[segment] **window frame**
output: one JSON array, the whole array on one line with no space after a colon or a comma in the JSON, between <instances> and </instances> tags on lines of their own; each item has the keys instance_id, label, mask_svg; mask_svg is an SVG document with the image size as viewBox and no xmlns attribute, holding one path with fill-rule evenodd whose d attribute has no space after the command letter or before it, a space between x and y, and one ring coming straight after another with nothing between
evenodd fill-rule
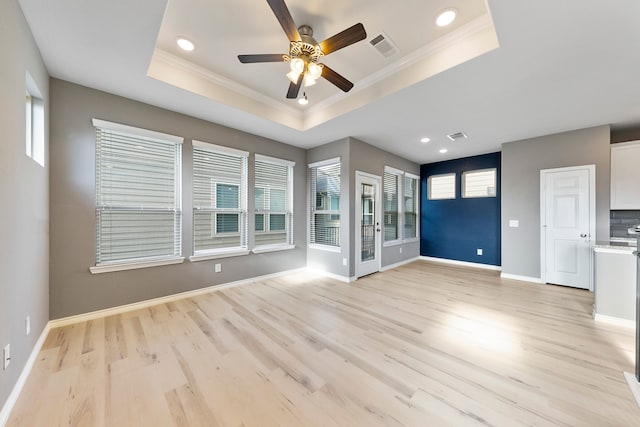
<instances>
[{"instance_id":1,"label":"window frame","mask_svg":"<svg viewBox=\"0 0 640 427\"><path fill-rule=\"evenodd\" d=\"M497 197L497 168L487 168L470 170L462 172L461 177L461 198L467 199L484 198L488 198ZM467 183L465 177L469 174L483 172L487 172L492 170L493 174L493 183L494 193L493 195L489 194L480 196L469 196L465 195Z\"/></svg>"},{"instance_id":2,"label":"window frame","mask_svg":"<svg viewBox=\"0 0 640 427\"><path fill-rule=\"evenodd\" d=\"M254 178L253 189L254 211L253 226L254 246L251 252L258 253L291 249L295 248L294 237L294 210L293 203L294 181L293 177L294 175L295 162L288 160L268 156L256 153L254 156ZM256 177L256 162L269 163L273 165L283 166L287 168L287 178L284 201L285 205L283 210L271 210L271 191L276 190L283 191L280 189L267 188L258 184ZM265 244L257 244L255 240L256 236L266 236L274 232L286 234L285 242ZM259 209L255 204L255 193L258 188L262 189L265 202L269 200L269 209L263 208ZM284 215L284 230L272 230L271 223L271 215ZM263 221L263 230L256 230L256 223L255 219L258 215L262 215Z\"/></svg>"},{"instance_id":3,"label":"window frame","mask_svg":"<svg viewBox=\"0 0 640 427\"><path fill-rule=\"evenodd\" d=\"M25 92L25 154L39 165L44 168L46 163L45 130L45 105L41 93L31 75L27 72Z\"/></svg>"},{"instance_id":4,"label":"window frame","mask_svg":"<svg viewBox=\"0 0 640 427\"><path fill-rule=\"evenodd\" d=\"M383 201L383 216L382 220L383 240L383 247L397 245L403 243L403 215L400 195L403 194L403 177L405 173L404 171L387 166L385 165L383 175L383 189L382 194L384 199L386 194L384 190L386 186L385 179L384 180L386 174L395 176L396 180L395 196L396 200L395 206L396 226L396 238L391 240L386 240L386 220L387 213L385 204L386 200Z\"/></svg>"},{"instance_id":5,"label":"window frame","mask_svg":"<svg viewBox=\"0 0 640 427\"><path fill-rule=\"evenodd\" d=\"M411 173L385 165L384 169L384 173L396 175L398 184L397 205L397 225L398 235L397 239L385 241L383 236L383 247L389 247L414 242L420 240L419 201L419 189L420 177ZM405 199L405 179L411 179L415 181L414 190L413 194L416 226L416 236L412 237L405 237ZM384 178L383 180L383 188L384 186ZM383 225L384 227L384 218Z\"/></svg>"},{"instance_id":6,"label":"window frame","mask_svg":"<svg viewBox=\"0 0 640 427\"><path fill-rule=\"evenodd\" d=\"M419 198L420 177L411 173L405 172L403 182L402 218L403 222L402 233L402 238L404 243L418 241L420 238L420 221ZM407 213L405 207L405 191L406 180L409 179L414 180L413 200L415 219L415 227L416 235L412 237L406 237L405 234L406 228L405 217Z\"/></svg>"},{"instance_id":7,"label":"window frame","mask_svg":"<svg viewBox=\"0 0 640 427\"><path fill-rule=\"evenodd\" d=\"M457 199L456 189L457 181L456 172L450 173L438 174L430 175L427 180L427 195L428 200L438 201L439 200L453 200ZM453 197L444 197L432 198L432 184L433 178L445 177L446 176L453 176Z\"/></svg>"},{"instance_id":8,"label":"window frame","mask_svg":"<svg viewBox=\"0 0 640 427\"><path fill-rule=\"evenodd\" d=\"M237 256L249 254L248 243L249 230L248 225L248 164L249 152L198 140L192 140L192 154L197 150L241 158L241 166L239 184L228 182L223 179L216 181L216 177L210 176L210 195L213 207L206 207L196 206L194 201L195 195L195 185L192 186L192 254L189 258L191 262ZM216 248L211 248L196 250L196 236L195 217L197 212L208 212L212 215L211 224L211 238L240 236L240 245ZM239 208L217 208L217 186L219 185L237 186L239 193ZM238 232L217 233L217 214L238 214ZM195 183L194 172L195 168L192 167L192 182ZM192 166L196 156L192 155Z\"/></svg>"},{"instance_id":9,"label":"window frame","mask_svg":"<svg viewBox=\"0 0 640 427\"><path fill-rule=\"evenodd\" d=\"M342 240L341 236L343 224L341 217L341 205L340 200L342 197L342 165L340 156L308 164L309 188L309 192L308 243L309 248L338 253L342 251ZM318 209L317 200L317 182L312 182L311 176L312 170L332 165L338 165L340 172L338 177L340 181L340 193L338 199L338 209L327 209L324 198L322 205L319 206L323 209ZM314 226L316 215L330 215L332 220L339 221L338 234L338 245L330 245L322 243L317 243L312 240L312 230Z\"/></svg>"},{"instance_id":10,"label":"window frame","mask_svg":"<svg viewBox=\"0 0 640 427\"><path fill-rule=\"evenodd\" d=\"M185 259L182 254L182 150L183 138L177 136L93 118L92 124L96 131L102 130L121 133L140 138L151 138L175 144L176 153L174 175L174 204L173 211L177 218L174 215L174 229L173 233L174 241L174 255L168 255L132 258L119 260L98 262L99 240L101 233L99 229L101 224L96 216L96 262L94 266L89 267L90 272L94 274L182 263ZM96 215L98 210L106 210L113 209L113 205L102 206L99 202L101 196L99 192L101 178L98 161L99 157L97 135L96 138L96 168L95 172L96 182ZM133 211L148 212L154 210L140 206L137 210L134 206ZM156 208L160 212L165 212L166 208Z\"/></svg>"}]
</instances>

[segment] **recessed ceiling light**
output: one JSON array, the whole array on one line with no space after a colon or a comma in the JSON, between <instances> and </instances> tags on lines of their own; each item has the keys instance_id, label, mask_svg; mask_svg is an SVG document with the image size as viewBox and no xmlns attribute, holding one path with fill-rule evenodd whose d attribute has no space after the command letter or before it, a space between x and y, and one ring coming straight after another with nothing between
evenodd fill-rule
<instances>
[{"instance_id":1,"label":"recessed ceiling light","mask_svg":"<svg viewBox=\"0 0 640 427\"><path fill-rule=\"evenodd\" d=\"M449 151L445 148L443 148L438 151L442 154L443 154L448 152Z\"/></svg>"},{"instance_id":2,"label":"recessed ceiling light","mask_svg":"<svg viewBox=\"0 0 640 427\"><path fill-rule=\"evenodd\" d=\"M421 138L420 142L425 143L426 143L430 142L430 138L426 137L422 137L424 138Z\"/></svg>"},{"instance_id":3,"label":"recessed ceiling light","mask_svg":"<svg viewBox=\"0 0 640 427\"><path fill-rule=\"evenodd\" d=\"M452 23L455 19L457 15L457 11L453 8L449 8L441 12L437 17L435 21L436 25L440 27L444 27L447 26Z\"/></svg>"},{"instance_id":4,"label":"recessed ceiling light","mask_svg":"<svg viewBox=\"0 0 640 427\"><path fill-rule=\"evenodd\" d=\"M180 48L186 51L193 51L195 47L193 42L185 38L181 37L177 38L177 43Z\"/></svg>"}]
</instances>

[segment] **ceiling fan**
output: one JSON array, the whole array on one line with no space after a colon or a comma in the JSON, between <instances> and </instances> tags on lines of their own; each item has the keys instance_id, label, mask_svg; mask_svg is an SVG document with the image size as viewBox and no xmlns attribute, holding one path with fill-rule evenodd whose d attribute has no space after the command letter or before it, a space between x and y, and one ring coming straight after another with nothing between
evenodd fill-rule
<instances>
[{"instance_id":1,"label":"ceiling fan","mask_svg":"<svg viewBox=\"0 0 640 427\"><path fill-rule=\"evenodd\" d=\"M266 0L290 41L289 54L267 54L237 55L241 63L282 62L290 62L291 71L286 75L291 82L286 97L290 99L296 99L304 82L305 87L313 85L320 76L324 78L345 92L351 90L353 83L324 64L319 62L322 57L366 38L364 26L360 23L354 25L341 32L318 43L313 37L313 30L309 25L303 25L297 27L286 5L284 0Z\"/></svg>"}]
</instances>

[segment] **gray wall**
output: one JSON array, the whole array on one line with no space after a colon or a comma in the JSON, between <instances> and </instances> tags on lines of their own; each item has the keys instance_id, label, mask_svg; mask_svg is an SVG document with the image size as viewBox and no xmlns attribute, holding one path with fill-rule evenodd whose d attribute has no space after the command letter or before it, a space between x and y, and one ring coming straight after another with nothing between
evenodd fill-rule
<instances>
[{"instance_id":1,"label":"gray wall","mask_svg":"<svg viewBox=\"0 0 640 427\"><path fill-rule=\"evenodd\" d=\"M307 154L308 164L336 157L341 157L341 253L336 253L312 248L308 248L307 261L309 267L317 269L348 278L353 278L356 274L355 268L356 264L355 244L356 232L352 225L356 223L354 198L356 193L355 184L355 172L360 171L383 177L384 166L390 166L419 176L419 165L410 161L374 147L354 138L348 138L310 149ZM389 265L419 256L419 241L388 247L383 247L381 261L383 267ZM346 258L347 265L342 264Z\"/></svg>"},{"instance_id":2,"label":"gray wall","mask_svg":"<svg viewBox=\"0 0 640 427\"><path fill-rule=\"evenodd\" d=\"M355 175L356 171L364 172L383 177L384 167L388 166L411 173L419 177L420 173L420 167L418 164L372 146L354 138L349 138L350 142L350 158L349 171L350 183L350 193L354 196L348 200L352 201L356 194L355 183ZM419 240L414 242L386 247L382 247L382 257L381 262L383 267L389 265L419 256ZM349 272L351 277L355 276L355 266L356 260L355 247L356 230L354 229L350 234L350 246L351 250L350 255L350 268ZM354 224L356 219L355 203L350 203L350 217Z\"/></svg>"},{"instance_id":3,"label":"gray wall","mask_svg":"<svg viewBox=\"0 0 640 427\"><path fill-rule=\"evenodd\" d=\"M49 221L48 212L49 196L48 128L48 75L32 36L16 0L2 0L0 7L0 174L0 355L5 344L10 344L12 359L8 370L4 371L0 368L0 408L4 405L20 374L32 349L48 320L48 285ZM44 168L25 155L25 87L27 71L31 75L42 95L45 107L45 164ZM31 335L25 336L25 316L31 316Z\"/></svg>"},{"instance_id":4,"label":"gray wall","mask_svg":"<svg viewBox=\"0 0 640 427\"><path fill-rule=\"evenodd\" d=\"M315 269L344 277L351 277L349 273L351 261L349 258L350 250L350 225L349 208L351 197L349 181L349 165L350 161L349 138L347 138L316 147L307 151L307 164L313 163L337 157L341 158L341 180L340 185L341 189L340 200L340 218L341 222L340 235L341 249L340 253L312 248L307 248L307 267ZM310 214L309 207L307 205L305 223L308 223L308 219ZM342 262L347 259L347 266Z\"/></svg>"},{"instance_id":5,"label":"gray wall","mask_svg":"<svg viewBox=\"0 0 640 427\"><path fill-rule=\"evenodd\" d=\"M50 206L51 234L50 311L53 319L196 289L209 286L297 268L305 267L306 243L306 211L307 171L305 150L120 97L59 80L51 79L51 202ZM249 160L249 213L253 209L252 191L253 152L294 161L294 232L296 249L290 250L195 262L186 261L181 264L91 275L89 269L95 262L95 131L91 123L91 118L96 118L185 137L183 148L183 237L182 254L187 257L192 254L192 222L191 179L192 159L191 140L195 139L248 151L252 153ZM214 263L222 263L222 273L214 273ZM253 216L249 214L249 224L253 224Z\"/></svg>"},{"instance_id":6,"label":"gray wall","mask_svg":"<svg viewBox=\"0 0 640 427\"><path fill-rule=\"evenodd\" d=\"M590 128L508 143L502 145L502 269L502 273L541 278L540 255L540 170L544 169L596 164L596 240L608 240L609 236L610 168L610 134L609 125ZM519 219L519 228L508 228L509 219Z\"/></svg>"}]
</instances>

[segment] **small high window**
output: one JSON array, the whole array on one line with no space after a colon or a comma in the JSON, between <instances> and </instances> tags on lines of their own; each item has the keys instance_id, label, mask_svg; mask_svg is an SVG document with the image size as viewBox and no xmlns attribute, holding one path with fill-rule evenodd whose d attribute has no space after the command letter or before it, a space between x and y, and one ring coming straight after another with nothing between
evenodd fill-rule
<instances>
[{"instance_id":1,"label":"small high window","mask_svg":"<svg viewBox=\"0 0 640 427\"><path fill-rule=\"evenodd\" d=\"M428 196L429 200L456 199L455 185L456 185L455 173L451 173L449 174L433 175L428 178Z\"/></svg>"},{"instance_id":2,"label":"small high window","mask_svg":"<svg viewBox=\"0 0 640 427\"><path fill-rule=\"evenodd\" d=\"M477 170L464 172L462 175L462 198L496 197L496 168L491 169Z\"/></svg>"},{"instance_id":3,"label":"small high window","mask_svg":"<svg viewBox=\"0 0 640 427\"><path fill-rule=\"evenodd\" d=\"M41 166L45 167L45 133L44 104L40 92L30 76L28 74L26 85L25 120L26 139L25 140L26 148L25 146L26 155L34 160Z\"/></svg>"}]
</instances>

